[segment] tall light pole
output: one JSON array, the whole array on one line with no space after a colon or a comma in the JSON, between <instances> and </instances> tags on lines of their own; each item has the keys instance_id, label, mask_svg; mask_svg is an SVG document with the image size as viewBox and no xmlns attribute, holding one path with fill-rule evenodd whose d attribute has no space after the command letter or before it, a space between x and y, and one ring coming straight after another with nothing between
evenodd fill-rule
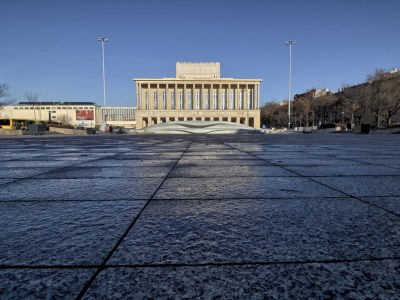
<instances>
[{"instance_id":1,"label":"tall light pole","mask_svg":"<svg viewBox=\"0 0 400 300\"><path fill-rule=\"evenodd\" d=\"M296 44L295 40L288 40L290 41L286 42L286 45L289 45L289 76L288 93L288 131L290 128L291 123L290 112L291 92L291 54L292 50L291 52L292 45Z\"/></svg>"},{"instance_id":2,"label":"tall light pole","mask_svg":"<svg viewBox=\"0 0 400 300\"><path fill-rule=\"evenodd\" d=\"M103 79L103 99L104 103L103 108L105 111L106 103L106 95L105 78L105 72L104 55L104 46L105 42L108 42L108 39L104 37L99 37L97 40L102 43L102 61ZM105 118L106 120L106 115ZM105 119L104 121L106 121Z\"/></svg>"}]
</instances>

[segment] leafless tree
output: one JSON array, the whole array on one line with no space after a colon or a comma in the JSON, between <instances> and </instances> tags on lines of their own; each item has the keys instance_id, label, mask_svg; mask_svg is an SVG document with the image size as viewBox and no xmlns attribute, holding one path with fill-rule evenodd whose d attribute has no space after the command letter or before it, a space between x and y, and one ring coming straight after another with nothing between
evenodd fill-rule
<instances>
[{"instance_id":1,"label":"leafless tree","mask_svg":"<svg viewBox=\"0 0 400 300\"><path fill-rule=\"evenodd\" d=\"M13 101L9 98L10 96L8 92L9 88L7 84L0 84L0 110L3 109L4 106L10 105Z\"/></svg>"},{"instance_id":2,"label":"leafless tree","mask_svg":"<svg viewBox=\"0 0 400 300\"><path fill-rule=\"evenodd\" d=\"M383 97L385 100L385 113L387 125L390 125L392 116L396 114L400 109L400 75L396 73L393 77L385 81L383 92Z\"/></svg>"},{"instance_id":3,"label":"leafless tree","mask_svg":"<svg viewBox=\"0 0 400 300\"><path fill-rule=\"evenodd\" d=\"M35 123L37 122L36 111L36 106L38 102L39 96L39 94L37 93L27 92L25 95L28 101L28 102L32 103L32 105L34 109L34 113Z\"/></svg>"},{"instance_id":4,"label":"leafless tree","mask_svg":"<svg viewBox=\"0 0 400 300\"><path fill-rule=\"evenodd\" d=\"M311 110L313 98L310 94L310 96L306 96L296 99L293 106L293 110L296 114L298 116L299 126L303 126L304 123L306 125L304 126L309 126L309 118L312 111Z\"/></svg>"},{"instance_id":5,"label":"leafless tree","mask_svg":"<svg viewBox=\"0 0 400 300\"><path fill-rule=\"evenodd\" d=\"M278 127L285 126L288 122L288 115L287 117L288 106L272 102L269 102L264 105L261 110L261 120L262 124L264 124L268 127Z\"/></svg>"},{"instance_id":6,"label":"leafless tree","mask_svg":"<svg viewBox=\"0 0 400 300\"><path fill-rule=\"evenodd\" d=\"M318 117L318 123L323 124L332 123L333 121L333 106L335 102L335 96L331 94L327 94L313 99L312 106L314 113L315 116Z\"/></svg>"},{"instance_id":7,"label":"leafless tree","mask_svg":"<svg viewBox=\"0 0 400 300\"><path fill-rule=\"evenodd\" d=\"M64 114L62 115L61 116L57 118L57 121L61 123L63 125L69 125L69 124L72 119L70 116Z\"/></svg>"},{"instance_id":8,"label":"leafless tree","mask_svg":"<svg viewBox=\"0 0 400 300\"><path fill-rule=\"evenodd\" d=\"M367 75L367 83L364 87L364 91L367 101L367 105L371 112L374 118L376 125L380 126L381 121L384 117L386 111L388 99L390 95L390 91L388 89L387 81L390 77L390 73L382 69L376 69L374 73Z\"/></svg>"}]
</instances>

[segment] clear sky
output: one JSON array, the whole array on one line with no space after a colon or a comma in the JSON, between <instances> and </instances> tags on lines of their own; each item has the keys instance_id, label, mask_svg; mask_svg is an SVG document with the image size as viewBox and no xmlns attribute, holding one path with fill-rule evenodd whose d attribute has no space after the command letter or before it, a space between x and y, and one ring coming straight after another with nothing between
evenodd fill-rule
<instances>
[{"instance_id":1,"label":"clear sky","mask_svg":"<svg viewBox=\"0 0 400 300\"><path fill-rule=\"evenodd\" d=\"M355 84L365 81L366 75L378 68L388 69L400 66L400 0L394 0L232 0L136 0L124 1L82 0L0 0L0 83L9 84L11 97L18 101L26 101L25 93L38 92L40 101L92 101L102 106L103 99L101 43L97 41L98 37L106 37L110 40L105 46L107 105L116 106L136 106L134 83L131 78L148 78L175 77L175 62L221 62L221 77L228 77L248 79L262 79L261 94L263 104L268 101L282 101L288 97L289 47L284 44L289 40L296 40L292 53L292 95L303 92L314 87L336 90L345 84Z\"/></svg>"}]
</instances>

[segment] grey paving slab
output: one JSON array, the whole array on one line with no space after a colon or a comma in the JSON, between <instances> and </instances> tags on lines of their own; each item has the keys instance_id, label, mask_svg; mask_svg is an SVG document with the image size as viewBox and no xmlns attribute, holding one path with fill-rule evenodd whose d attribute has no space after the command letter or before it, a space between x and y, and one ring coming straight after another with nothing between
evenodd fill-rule
<instances>
[{"instance_id":1,"label":"grey paving slab","mask_svg":"<svg viewBox=\"0 0 400 300\"><path fill-rule=\"evenodd\" d=\"M249 153L252 155L260 159L277 161L278 160L285 160L287 159L294 160L309 159L313 157L317 158L321 158L321 156L314 156L307 153L301 153L285 152L279 153L281 152L267 153L263 152L261 153Z\"/></svg>"},{"instance_id":2,"label":"grey paving slab","mask_svg":"<svg viewBox=\"0 0 400 300\"><path fill-rule=\"evenodd\" d=\"M51 154L53 155L35 157L35 160L38 161L78 161L76 162L82 161L82 162L95 160L109 157L109 155L102 155L104 154L98 155L89 154L83 153L79 153L81 154L67 154L69 155L63 154Z\"/></svg>"},{"instance_id":3,"label":"grey paving slab","mask_svg":"<svg viewBox=\"0 0 400 300\"><path fill-rule=\"evenodd\" d=\"M388 210L400 216L400 196L396 196L398 197L362 197L362 199L368 202Z\"/></svg>"},{"instance_id":4,"label":"grey paving slab","mask_svg":"<svg viewBox=\"0 0 400 300\"><path fill-rule=\"evenodd\" d=\"M146 208L138 222L114 254L109 263L113 265L136 264L180 264L229 263L321 260L386 258L400 256L400 225L399 218L367 204L347 198L325 199L314 199L285 200L281 199L270 200L180 201L154 201Z\"/></svg>"},{"instance_id":5,"label":"grey paving slab","mask_svg":"<svg viewBox=\"0 0 400 300\"><path fill-rule=\"evenodd\" d=\"M260 266L210 266L188 267L140 268L109 268L101 272L83 299L104 299L119 298L162 299L258 299L397 299L400 292L400 280L398 274L400 264L399 260L385 260L383 261L367 261L344 263L339 262L335 264L321 263L297 264L284 264Z\"/></svg>"},{"instance_id":6,"label":"grey paving slab","mask_svg":"<svg viewBox=\"0 0 400 300\"><path fill-rule=\"evenodd\" d=\"M191 156L183 157L177 164L178 167L183 166L221 166L222 169L225 166L256 166L271 165L267 162L259 159L248 157L245 159L207 159L207 157L200 159L197 158L195 159Z\"/></svg>"},{"instance_id":7,"label":"grey paving slab","mask_svg":"<svg viewBox=\"0 0 400 300\"><path fill-rule=\"evenodd\" d=\"M286 168L304 176L328 176L332 177L347 176L363 176L361 175L370 176L400 175L400 170L394 168L382 166L360 165L334 166L330 165L330 166L286 166Z\"/></svg>"},{"instance_id":8,"label":"grey paving slab","mask_svg":"<svg viewBox=\"0 0 400 300\"><path fill-rule=\"evenodd\" d=\"M95 272L95 269L66 269L62 270L58 269L43 269L39 270L29 269L0 269L0 299L13 299L17 300L24 299L75 299L84 285L89 279L91 274Z\"/></svg>"},{"instance_id":9,"label":"grey paving slab","mask_svg":"<svg viewBox=\"0 0 400 300\"><path fill-rule=\"evenodd\" d=\"M226 199L233 198L237 199L250 198L288 198L311 197L338 197L343 196L343 194L307 179L299 177L230 177L226 178L170 178L166 180L156 194L154 199ZM220 171L223 172L223 167Z\"/></svg>"},{"instance_id":10,"label":"grey paving slab","mask_svg":"<svg viewBox=\"0 0 400 300\"><path fill-rule=\"evenodd\" d=\"M108 159L91 161L83 163L79 166L104 167L128 167L126 166L133 167L152 167L156 166L161 167L173 167L176 163L178 159L157 159L153 157L152 159L144 158L135 160L125 159Z\"/></svg>"},{"instance_id":11,"label":"grey paving slab","mask_svg":"<svg viewBox=\"0 0 400 300\"><path fill-rule=\"evenodd\" d=\"M377 157L369 158L360 158L358 159L359 161L374 165L391 166L395 165L399 166L400 164L400 155L399 157L383 158L375 158Z\"/></svg>"},{"instance_id":12,"label":"grey paving slab","mask_svg":"<svg viewBox=\"0 0 400 300\"><path fill-rule=\"evenodd\" d=\"M77 163L73 161L57 161L45 160L41 161L29 160L14 160L12 161L0 161L0 168L23 168L44 167L62 167L72 165Z\"/></svg>"},{"instance_id":13,"label":"grey paving slab","mask_svg":"<svg viewBox=\"0 0 400 300\"><path fill-rule=\"evenodd\" d=\"M184 150L180 150L182 151L164 153L154 152L148 151L150 152L138 151L133 152L135 153L130 152L124 153L119 154L113 157L113 159L121 159L128 160L133 159L131 160L154 159L154 157L156 157L163 160L165 159L169 160L170 159L176 160L180 158L181 157ZM170 150L165 150L168 151Z\"/></svg>"},{"instance_id":14,"label":"grey paving slab","mask_svg":"<svg viewBox=\"0 0 400 300\"><path fill-rule=\"evenodd\" d=\"M105 178L83 179L25 179L5 185L0 190L0 201L29 200L35 200L39 201L44 200L126 200L149 199L161 183L164 178L119 178L115 179Z\"/></svg>"},{"instance_id":15,"label":"grey paving slab","mask_svg":"<svg viewBox=\"0 0 400 300\"><path fill-rule=\"evenodd\" d=\"M0 168L7 173L21 179L10 182L10 176L0 180L0 298L74 298L96 269L101 272L88 289L87 298L279 298L393 299L399 294L400 221L397 191L400 165L398 154L400 141L397 136L336 134L318 135L289 134L277 135L99 135L89 136L0 137ZM113 253L111 249L135 219L135 224ZM108 255L112 255L104 271L101 264ZM144 205L161 184L161 188L148 205ZM54 169L51 173L41 175L35 171ZM138 212L145 207L137 221Z\"/></svg>"},{"instance_id":16,"label":"grey paving slab","mask_svg":"<svg viewBox=\"0 0 400 300\"><path fill-rule=\"evenodd\" d=\"M174 168L168 177L206 177L210 178L217 177L225 178L230 177L252 177L256 176L259 177L267 176L271 177L282 176L297 176L297 175L280 167L273 166L255 165L230 165L221 167L222 166L182 166Z\"/></svg>"},{"instance_id":17,"label":"grey paving slab","mask_svg":"<svg viewBox=\"0 0 400 300\"><path fill-rule=\"evenodd\" d=\"M8 161L24 159L25 160L30 159L34 159L37 157L41 156L43 154L37 153L39 154L26 153L22 152L18 153L6 152L0 152L0 161Z\"/></svg>"},{"instance_id":18,"label":"grey paving slab","mask_svg":"<svg viewBox=\"0 0 400 300\"><path fill-rule=\"evenodd\" d=\"M55 168L38 167L34 167L26 168L21 167L19 168L2 168L1 172L0 173L0 179L15 178L25 178L37 175L48 172L55 169Z\"/></svg>"},{"instance_id":19,"label":"grey paving slab","mask_svg":"<svg viewBox=\"0 0 400 300\"><path fill-rule=\"evenodd\" d=\"M15 181L15 179L0 179L0 185L8 183Z\"/></svg>"},{"instance_id":20,"label":"grey paving slab","mask_svg":"<svg viewBox=\"0 0 400 300\"><path fill-rule=\"evenodd\" d=\"M400 176L354 176L352 177L312 177L314 181L320 182L328 186L336 189L345 193L355 196L400 196Z\"/></svg>"},{"instance_id":21,"label":"grey paving slab","mask_svg":"<svg viewBox=\"0 0 400 300\"><path fill-rule=\"evenodd\" d=\"M180 160L181 163L185 163L188 161L200 161L200 162L204 160L216 160L220 161L231 160L239 161L244 160L256 160L258 159L254 157L244 153L237 154L233 155L229 154L228 155L224 154L220 153L222 154L209 154L199 155L201 154L193 155L187 155L185 154Z\"/></svg>"},{"instance_id":22,"label":"grey paving slab","mask_svg":"<svg viewBox=\"0 0 400 300\"><path fill-rule=\"evenodd\" d=\"M241 151L233 149L227 148L229 149L221 149L211 150L207 148L203 149L193 149L189 148L185 153L185 156L196 156L201 155L205 156L212 155L217 155L217 156L221 155L230 156L245 155L245 153Z\"/></svg>"},{"instance_id":23,"label":"grey paving slab","mask_svg":"<svg viewBox=\"0 0 400 300\"><path fill-rule=\"evenodd\" d=\"M274 164L278 165L287 166L295 165L314 166L333 166L344 165L342 166L358 165L362 164L362 163L354 161L335 159L330 158L326 157L319 157L315 158L289 158L275 159L267 160Z\"/></svg>"},{"instance_id":24,"label":"grey paving slab","mask_svg":"<svg viewBox=\"0 0 400 300\"><path fill-rule=\"evenodd\" d=\"M0 221L0 264L9 266L18 265L28 266L39 265L91 265L100 264L145 204L145 201L126 201L68 202L62 201L58 202L0 203L1 216Z\"/></svg>"},{"instance_id":25,"label":"grey paving slab","mask_svg":"<svg viewBox=\"0 0 400 300\"><path fill-rule=\"evenodd\" d=\"M61 178L59 179L68 178L66 179L75 178L121 178L125 179L129 177L140 177L144 178L151 177L165 177L171 169L171 167L160 167L154 166L156 167L73 167L65 168L41 175L35 177L38 178Z\"/></svg>"}]
</instances>

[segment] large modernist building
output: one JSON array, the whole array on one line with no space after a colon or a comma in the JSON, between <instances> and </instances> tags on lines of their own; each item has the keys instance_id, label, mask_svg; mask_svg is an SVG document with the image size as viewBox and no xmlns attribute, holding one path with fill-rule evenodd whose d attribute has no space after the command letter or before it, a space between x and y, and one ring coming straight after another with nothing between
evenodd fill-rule
<instances>
[{"instance_id":1,"label":"large modernist building","mask_svg":"<svg viewBox=\"0 0 400 300\"><path fill-rule=\"evenodd\" d=\"M176 78L147 79L141 78L135 79L137 104L136 119L136 127L140 129L155 124L173 121L224 121L244 124L256 128L260 128L260 89L261 79L244 79L220 78L220 63L191 63L177 62L176 67Z\"/></svg>"}]
</instances>

